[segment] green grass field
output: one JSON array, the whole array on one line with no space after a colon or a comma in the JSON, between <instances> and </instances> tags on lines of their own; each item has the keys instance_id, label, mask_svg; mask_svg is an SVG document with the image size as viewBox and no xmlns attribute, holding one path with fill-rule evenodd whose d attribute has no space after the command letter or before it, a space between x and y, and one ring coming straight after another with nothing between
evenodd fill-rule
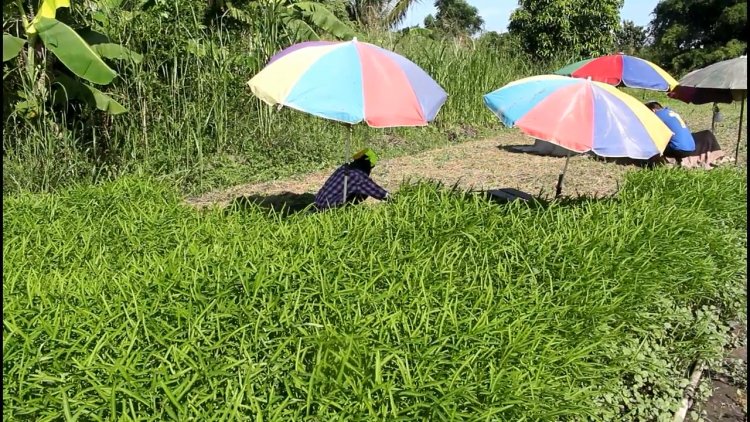
<instances>
[{"instance_id":1,"label":"green grass field","mask_svg":"<svg viewBox=\"0 0 750 422\"><path fill-rule=\"evenodd\" d=\"M554 202L498 204L480 196L434 184L404 184L391 202L325 212L275 212L239 201L227 208L198 210L185 204L188 196L327 169L342 163L348 127L287 108L276 110L253 96L246 84L277 51L305 38L288 19L295 2L244 2L245 16L210 17L232 2L181 1L80 3L61 15L77 29L92 29L144 56L140 62L106 60L120 75L112 84L99 87L129 110L115 117L73 103L60 107L49 102L59 64L52 48L3 62L3 421L217 420L292 421L454 420L479 421L671 421L696 360L714 368L732 340L729 324L746 318L747 204L746 140L736 143L739 103L721 106L725 117L714 133L730 158L739 143L739 165L705 170L662 169L630 171L617 195L604 198L567 198ZM356 24L360 39L404 55L430 74L450 95L434 121L424 128L353 128L353 150L371 146L385 159L485 137L502 149L515 139L482 102L482 96L516 79L551 72L582 57L573 55L543 62L521 52L517 39L426 37L424 31L397 32ZM694 132L710 128L711 105L694 106L668 99L665 93L625 89L640 101L659 100L680 113ZM24 2L15 2L4 28L21 27ZM621 173L599 169L590 183L619 183ZM457 173L478 164L469 157L437 169ZM527 165L516 180L545 179ZM512 174L508 160L499 158L488 165Z\"/></svg>"},{"instance_id":2,"label":"green grass field","mask_svg":"<svg viewBox=\"0 0 750 422\"><path fill-rule=\"evenodd\" d=\"M689 366L695 359L717 359L728 339L727 322L743 316L746 300L746 171L723 167L709 172L662 169L630 173L622 190L614 198L570 200L530 206L519 203L499 205L475 196L430 185L405 186L390 204L284 217L255 208L197 211L184 205L178 192L159 183L129 178L96 187L71 188L56 194L20 194L3 198L3 420L275 420L651 420L670 417L683 393Z\"/></svg>"}]
</instances>

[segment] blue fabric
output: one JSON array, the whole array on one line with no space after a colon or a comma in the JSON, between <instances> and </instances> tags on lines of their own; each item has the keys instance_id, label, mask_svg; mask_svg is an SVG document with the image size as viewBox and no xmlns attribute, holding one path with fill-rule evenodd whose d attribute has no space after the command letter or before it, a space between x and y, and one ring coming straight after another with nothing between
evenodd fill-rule
<instances>
[{"instance_id":1,"label":"blue fabric","mask_svg":"<svg viewBox=\"0 0 750 422\"><path fill-rule=\"evenodd\" d=\"M695 142L691 132L682 119L677 113L668 108L663 108L654 112L674 134L670 140L668 146L675 150L687 152L691 152L695 150Z\"/></svg>"}]
</instances>

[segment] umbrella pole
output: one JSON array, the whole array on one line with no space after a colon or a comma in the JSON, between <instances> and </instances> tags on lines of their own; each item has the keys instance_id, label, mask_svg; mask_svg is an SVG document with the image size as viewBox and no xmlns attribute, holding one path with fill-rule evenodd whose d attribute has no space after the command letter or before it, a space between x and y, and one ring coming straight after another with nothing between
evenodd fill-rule
<instances>
[{"instance_id":1,"label":"umbrella pole","mask_svg":"<svg viewBox=\"0 0 750 422\"><path fill-rule=\"evenodd\" d=\"M711 127L711 132L715 134L715 125L717 113L717 105L714 101L713 106L712 116Z\"/></svg>"},{"instance_id":2,"label":"umbrella pole","mask_svg":"<svg viewBox=\"0 0 750 422\"><path fill-rule=\"evenodd\" d=\"M562 193L563 181L568 166L570 155L569 153L566 157L566 158L563 170L561 174L559 175L557 184L556 189L556 193L555 197L557 198L560 197L561 193Z\"/></svg>"},{"instance_id":3,"label":"umbrella pole","mask_svg":"<svg viewBox=\"0 0 750 422\"><path fill-rule=\"evenodd\" d=\"M353 127L352 125L349 125L349 132L347 140L345 146L345 157L344 161L345 165L348 161L350 156L350 145L352 137ZM347 198L347 191L348 185L349 171L346 167L344 177L343 194L342 203L345 203Z\"/></svg>"},{"instance_id":4,"label":"umbrella pole","mask_svg":"<svg viewBox=\"0 0 750 422\"><path fill-rule=\"evenodd\" d=\"M739 123L737 139L737 143L735 153L735 165L738 165L738 156L740 143L741 139L743 119L744 111L744 107L746 99L746 94L743 95L741 102L741 106Z\"/></svg>"}]
</instances>

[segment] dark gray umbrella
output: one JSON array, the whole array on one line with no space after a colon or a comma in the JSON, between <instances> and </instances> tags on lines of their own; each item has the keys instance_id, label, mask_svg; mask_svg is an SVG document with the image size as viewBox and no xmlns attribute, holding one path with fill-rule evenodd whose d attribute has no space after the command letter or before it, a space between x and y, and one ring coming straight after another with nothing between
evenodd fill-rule
<instances>
[{"instance_id":1,"label":"dark gray umbrella","mask_svg":"<svg viewBox=\"0 0 750 422\"><path fill-rule=\"evenodd\" d=\"M741 136L745 101L747 97L747 56L742 56L738 58L722 61L691 72L682 78L675 89L667 95L688 103L699 104L714 103L714 115L712 121L712 132L718 109L715 103L729 103L736 101L741 101L740 118L735 156L735 162L737 162L739 147Z\"/></svg>"}]
</instances>

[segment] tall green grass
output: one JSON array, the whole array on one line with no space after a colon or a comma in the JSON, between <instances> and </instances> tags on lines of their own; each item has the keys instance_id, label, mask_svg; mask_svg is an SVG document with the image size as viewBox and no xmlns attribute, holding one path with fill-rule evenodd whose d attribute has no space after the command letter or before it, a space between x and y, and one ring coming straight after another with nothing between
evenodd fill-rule
<instances>
[{"instance_id":1,"label":"tall green grass","mask_svg":"<svg viewBox=\"0 0 750 422\"><path fill-rule=\"evenodd\" d=\"M200 6L164 17L156 12L142 14L128 20L119 14L111 16L110 38L144 54L144 61L136 65L120 65L120 75L111 94L129 109L128 114L107 118L77 113L51 114L42 119L27 120L11 112L4 112L4 192L31 190L48 191L72 182L109 180L124 174L142 173L168 178L189 192L204 191L220 185L267 179L298 172L319 169L341 162L347 129L339 124L286 109L277 111L260 102L249 91L245 83L263 67L271 55L291 44L291 40L278 31L278 17L271 8L259 8L254 24L242 30L222 25L204 26L200 21ZM493 49L462 47L450 40L436 41L413 35L364 34L364 39L396 50L425 68L451 94L436 122L428 128L382 130L358 126L354 134L356 146L373 145L386 156L411 152L446 143L466 125L482 129L501 127L483 105L481 95L515 78L540 72L514 52L498 53ZM4 81L4 91L13 92L20 86Z\"/></svg>"},{"instance_id":2,"label":"tall green grass","mask_svg":"<svg viewBox=\"0 0 750 422\"><path fill-rule=\"evenodd\" d=\"M3 199L3 415L5 420L63 418L101 419L300 420L650 420L669 417L679 403L690 363L697 358L717 358L727 337L726 323L744 312L746 247L746 172L728 168L710 171L644 171L630 174L622 191L612 199L585 199L534 206L517 203L501 206L476 196L428 185L405 186L390 204L284 217L258 208L197 211L183 205L178 192L162 184L127 178L101 186L68 189L58 195L23 194Z\"/></svg>"}]
</instances>

